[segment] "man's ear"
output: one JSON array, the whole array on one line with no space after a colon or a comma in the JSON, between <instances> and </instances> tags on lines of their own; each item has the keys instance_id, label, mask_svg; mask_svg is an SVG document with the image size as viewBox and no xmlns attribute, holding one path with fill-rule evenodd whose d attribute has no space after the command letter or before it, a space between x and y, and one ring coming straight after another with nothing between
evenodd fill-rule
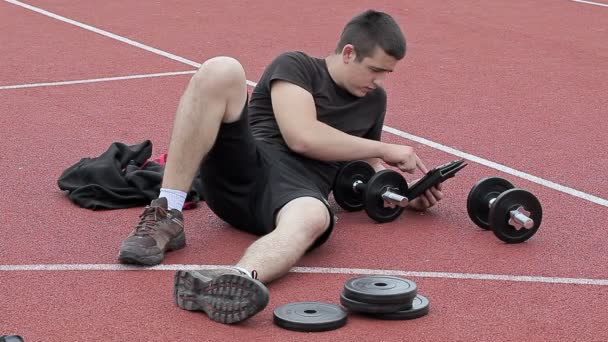
<instances>
[{"instance_id":1,"label":"man's ear","mask_svg":"<svg viewBox=\"0 0 608 342\"><path fill-rule=\"evenodd\" d=\"M342 58L344 63L346 64L354 62L356 58L356 52L354 46L351 44L347 44L343 47L342 52Z\"/></svg>"}]
</instances>

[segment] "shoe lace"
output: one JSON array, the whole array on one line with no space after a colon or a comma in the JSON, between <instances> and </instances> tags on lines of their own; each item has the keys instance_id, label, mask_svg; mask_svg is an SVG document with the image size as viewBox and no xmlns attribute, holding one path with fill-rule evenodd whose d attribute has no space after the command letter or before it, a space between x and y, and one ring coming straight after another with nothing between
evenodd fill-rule
<instances>
[{"instance_id":1,"label":"shoe lace","mask_svg":"<svg viewBox=\"0 0 608 342\"><path fill-rule=\"evenodd\" d=\"M143 212L140 216L140 221L136 227L135 234L138 235L144 235L151 231L155 231L158 227L158 223L160 220L159 216L164 218L167 214L167 211L161 207L152 207L148 206Z\"/></svg>"}]
</instances>

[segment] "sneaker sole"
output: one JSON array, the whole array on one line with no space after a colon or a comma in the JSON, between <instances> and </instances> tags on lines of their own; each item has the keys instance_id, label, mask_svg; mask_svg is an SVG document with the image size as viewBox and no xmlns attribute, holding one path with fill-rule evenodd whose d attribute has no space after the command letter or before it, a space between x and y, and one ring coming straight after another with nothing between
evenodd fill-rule
<instances>
[{"instance_id":1,"label":"sneaker sole","mask_svg":"<svg viewBox=\"0 0 608 342\"><path fill-rule=\"evenodd\" d=\"M120 250L118 257L121 263L128 264L139 264L149 266L158 265L163 261L165 252L167 252L181 249L186 246L186 242L185 233L183 232L176 237L168 242L166 246L164 252L162 249L158 254L148 255L143 256L138 252L142 249L127 248L131 246L123 246Z\"/></svg>"},{"instance_id":2,"label":"sneaker sole","mask_svg":"<svg viewBox=\"0 0 608 342\"><path fill-rule=\"evenodd\" d=\"M177 306L188 311L204 311L211 320L227 324L237 323L247 319L264 309L268 303L269 299L268 291L262 283L245 275L229 274L222 275L212 280L206 280L197 271L179 271L175 273L174 286L174 299Z\"/></svg>"}]
</instances>

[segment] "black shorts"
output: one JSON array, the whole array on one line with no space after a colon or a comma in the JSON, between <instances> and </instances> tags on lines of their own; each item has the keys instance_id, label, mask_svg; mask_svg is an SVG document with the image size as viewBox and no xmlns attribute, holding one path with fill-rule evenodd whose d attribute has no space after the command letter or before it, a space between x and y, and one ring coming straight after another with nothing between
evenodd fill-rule
<instances>
[{"instance_id":1,"label":"black shorts","mask_svg":"<svg viewBox=\"0 0 608 342\"><path fill-rule=\"evenodd\" d=\"M247 104L246 103L239 120L235 122L222 124L213 147L201 164L201 175L204 199L210 209L224 221L238 229L258 235L264 235L275 229L277 212L288 202L301 197L312 197L321 200L327 207L330 217L330 225L324 234L318 238L310 249L318 247L328 239L334 225L334 216L326 196L315 182L303 163L282 150L267 143L255 140L250 130Z\"/></svg>"}]
</instances>

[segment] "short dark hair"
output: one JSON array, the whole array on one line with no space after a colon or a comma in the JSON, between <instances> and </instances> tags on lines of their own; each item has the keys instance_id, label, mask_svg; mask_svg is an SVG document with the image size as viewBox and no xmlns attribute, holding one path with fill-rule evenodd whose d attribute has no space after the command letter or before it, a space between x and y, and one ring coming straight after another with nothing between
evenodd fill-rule
<instances>
[{"instance_id":1,"label":"short dark hair","mask_svg":"<svg viewBox=\"0 0 608 342\"><path fill-rule=\"evenodd\" d=\"M345 45L350 44L354 46L357 56L356 60L360 62L366 57L371 57L378 46L383 49L385 53L400 61L405 56L406 48L406 40L399 26L393 18L386 13L373 10L367 10L351 19L345 26L335 51L337 54L341 52Z\"/></svg>"}]
</instances>

